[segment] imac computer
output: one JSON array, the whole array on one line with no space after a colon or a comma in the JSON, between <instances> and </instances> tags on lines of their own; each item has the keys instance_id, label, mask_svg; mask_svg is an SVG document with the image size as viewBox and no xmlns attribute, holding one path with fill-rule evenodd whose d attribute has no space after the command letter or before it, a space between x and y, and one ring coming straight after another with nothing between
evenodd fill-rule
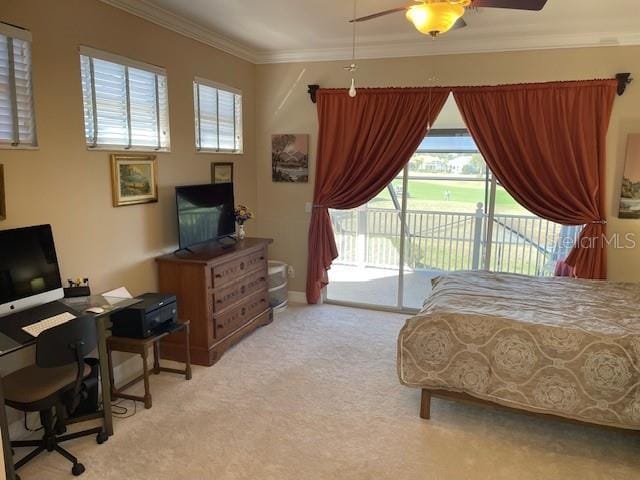
<instances>
[{"instance_id":1,"label":"imac computer","mask_svg":"<svg viewBox=\"0 0 640 480\"><path fill-rule=\"evenodd\" d=\"M2 316L47 303L62 299L64 295L51 225L41 225L0 231L0 316Z\"/></svg>"}]
</instances>

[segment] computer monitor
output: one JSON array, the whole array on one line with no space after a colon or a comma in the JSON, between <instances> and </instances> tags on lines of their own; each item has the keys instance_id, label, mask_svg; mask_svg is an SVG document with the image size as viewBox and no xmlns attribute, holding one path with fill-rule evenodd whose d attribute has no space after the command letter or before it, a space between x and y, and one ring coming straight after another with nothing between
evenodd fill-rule
<instances>
[{"instance_id":1,"label":"computer monitor","mask_svg":"<svg viewBox=\"0 0 640 480\"><path fill-rule=\"evenodd\" d=\"M41 225L37 226L0 231L0 316L15 312L60 299L64 296L51 225Z\"/></svg>"}]
</instances>

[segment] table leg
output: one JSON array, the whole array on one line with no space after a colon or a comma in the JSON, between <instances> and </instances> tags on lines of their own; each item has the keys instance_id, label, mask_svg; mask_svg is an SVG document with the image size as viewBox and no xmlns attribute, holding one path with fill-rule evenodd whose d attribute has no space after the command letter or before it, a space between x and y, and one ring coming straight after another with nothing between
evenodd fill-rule
<instances>
[{"instance_id":1,"label":"table leg","mask_svg":"<svg viewBox=\"0 0 640 480\"><path fill-rule=\"evenodd\" d=\"M108 346L107 349L107 356L109 372L109 376L111 388L111 397L115 397L116 388L115 383L113 365L112 355L112 351Z\"/></svg>"},{"instance_id":2,"label":"table leg","mask_svg":"<svg viewBox=\"0 0 640 480\"><path fill-rule=\"evenodd\" d=\"M5 473L6 480L15 480L14 461L10 444L10 440L8 428L8 421L6 415L6 408L4 402L4 397L2 389L2 379L0 376L0 438L0 442L2 445L2 451Z\"/></svg>"},{"instance_id":3,"label":"table leg","mask_svg":"<svg viewBox=\"0 0 640 480\"><path fill-rule=\"evenodd\" d=\"M160 373L160 366L159 362L160 356L160 344L159 340L158 340L154 342L154 374L157 374L156 375Z\"/></svg>"},{"instance_id":4,"label":"table leg","mask_svg":"<svg viewBox=\"0 0 640 480\"><path fill-rule=\"evenodd\" d=\"M190 352L190 326L188 322L185 326L185 349L186 347L185 360L186 365L185 368L185 378L189 381L192 377L191 365Z\"/></svg>"},{"instance_id":5,"label":"table leg","mask_svg":"<svg viewBox=\"0 0 640 480\"><path fill-rule=\"evenodd\" d=\"M150 409L152 406L152 400L150 392L149 378L148 357L148 352L147 348L143 348L142 354L143 364L143 375L145 395L144 396L144 405L146 409Z\"/></svg>"},{"instance_id":6,"label":"table leg","mask_svg":"<svg viewBox=\"0 0 640 480\"><path fill-rule=\"evenodd\" d=\"M105 317L101 317L96 320L98 343L98 349L100 370L104 424L105 432L110 436L114 434L111 401L111 384L110 377L111 377L108 359L108 355L106 343L106 338Z\"/></svg>"}]
</instances>

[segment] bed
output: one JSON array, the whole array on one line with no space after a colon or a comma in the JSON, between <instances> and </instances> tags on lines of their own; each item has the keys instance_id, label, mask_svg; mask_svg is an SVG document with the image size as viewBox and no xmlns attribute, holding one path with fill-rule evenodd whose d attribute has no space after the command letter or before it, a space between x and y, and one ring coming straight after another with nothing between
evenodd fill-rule
<instances>
[{"instance_id":1,"label":"bed","mask_svg":"<svg viewBox=\"0 0 640 480\"><path fill-rule=\"evenodd\" d=\"M433 279L433 292L419 314L409 319L401 330L398 341L398 374L403 385L422 389L421 417L429 419L431 395L492 404L533 413L552 415L583 422L631 430L640 430L640 284L632 284L556 278L543 278L484 272L456 272Z\"/></svg>"}]
</instances>

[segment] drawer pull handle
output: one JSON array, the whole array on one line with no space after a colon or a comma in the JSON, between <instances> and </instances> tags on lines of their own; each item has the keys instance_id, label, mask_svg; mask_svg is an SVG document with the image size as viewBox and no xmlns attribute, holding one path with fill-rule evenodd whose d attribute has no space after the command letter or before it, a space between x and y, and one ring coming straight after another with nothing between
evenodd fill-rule
<instances>
[{"instance_id":1,"label":"drawer pull handle","mask_svg":"<svg viewBox=\"0 0 640 480\"><path fill-rule=\"evenodd\" d=\"M217 274L216 273L215 278L221 278L222 276L222 274Z\"/></svg>"},{"instance_id":2,"label":"drawer pull handle","mask_svg":"<svg viewBox=\"0 0 640 480\"><path fill-rule=\"evenodd\" d=\"M267 301L265 299L261 299L260 301L261 303L265 303Z\"/></svg>"},{"instance_id":3,"label":"drawer pull handle","mask_svg":"<svg viewBox=\"0 0 640 480\"><path fill-rule=\"evenodd\" d=\"M246 308L243 307L241 311L241 315L244 316L246 313Z\"/></svg>"},{"instance_id":4,"label":"drawer pull handle","mask_svg":"<svg viewBox=\"0 0 640 480\"><path fill-rule=\"evenodd\" d=\"M264 281L267 279L264 277L260 277L260 281Z\"/></svg>"},{"instance_id":5,"label":"drawer pull handle","mask_svg":"<svg viewBox=\"0 0 640 480\"><path fill-rule=\"evenodd\" d=\"M243 270L244 270L245 266L245 264L246 263L242 262L240 264L240 269Z\"/></svg>"},{"instance_id":6,"label":"drawer pull handle","mask_svg":"<svg viewBox=\"0 0 640 480\"><path fill-rule=\"evenodd\" d=\"M223 302L222 300L221 300L217 300L216 304L217 303L219 304Z\"/></svg>"},{"instance_id":7,"label":"drawer pull handle","mask_svg":"<svg viewBox=\"0 0 640 480\"><path fill-rule=\"evenodd\" d=\"M266 257L262 256L261 255L260 260L264 260L265 258Z\"/></svg>"},{"instance_id":8,"label":"drawer pull handle","mask_svg":"<svg viewBox=\"0 0 640 480\"><path fill-rule=\"evenodd\" d=\"M244 294L246 289L247 288L243 285L240 290L241 290L241 294Z\"/></svg>"}]
</instances>

